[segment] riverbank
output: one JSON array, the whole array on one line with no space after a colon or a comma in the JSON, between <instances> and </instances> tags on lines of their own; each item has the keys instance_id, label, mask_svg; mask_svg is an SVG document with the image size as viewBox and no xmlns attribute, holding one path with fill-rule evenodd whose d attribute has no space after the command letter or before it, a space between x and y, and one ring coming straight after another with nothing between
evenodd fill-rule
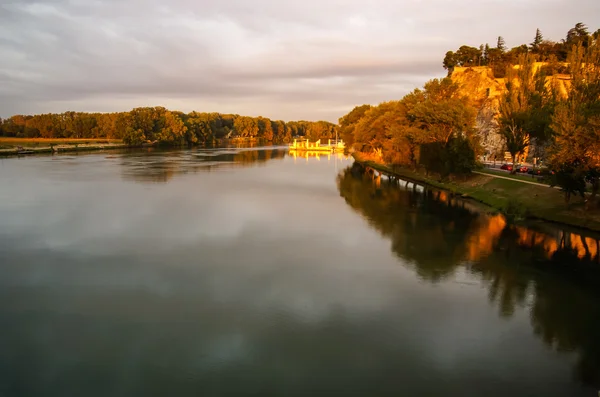
<instances>
[{"instance_id":1,"label":"riverbank","mask_svg":"<svg viewBox=\"0 0 600 397\"><path fill-rule=\"evenodd\" d=\"M89 139L42 139L12 138L0 138L0 157L41 154L54 153L103 150L129 148L130 146L125 144L120 140L109 140L105 139L101 140Z\"/></svg>"},{"instance_id":2,"label":"riverbank","mask_svg":"<svg viewBox=\"0 0 600 397\"><path fill-rule=\"evenodd\" d=\"M477 201L505 214L510 217L525 219L538 219L588 229L596 232L600 231L600 211L591 212L586 210L582 199L578 197L571 198L573 202L567 206L564 201L564 195L560 190L546 186L529 184L518 180L504 179L481 173L472 175L463 180L441 181L418 171L397 167L391 167L372 160L359 153L352 154L356 161L381 172L400 178L422 183L454 193Z\"/></svg>"}]
</instances>

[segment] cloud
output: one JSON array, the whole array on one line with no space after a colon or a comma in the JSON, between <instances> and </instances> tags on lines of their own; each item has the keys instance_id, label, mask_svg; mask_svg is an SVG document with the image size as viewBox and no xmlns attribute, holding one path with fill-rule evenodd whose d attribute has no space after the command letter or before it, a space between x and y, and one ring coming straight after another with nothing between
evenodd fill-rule
<instances>
[{"instance_id":1,"label":"cloud","mask_svg":"<svg viewBox=\"0 0 600 397\"><path fill-rule=\"evenodd\" d=\"M99 111L127 110L135 106L162 105L183 110L220 111L287 119L313 119L325 117L333 122L355 105L399 98L428 79L445 75L440 63L444 53L464 43L475 45L485 42L494 43L498 35L503 35L509 46L530 41L538 26L547 38L559 40L574 23L582 21L594 29L600 25L600 4L593 0L529 2L517 1L376 0L368 4L357 0L306 0L302 2L259 0L251 2L239 0L174 0L169 2L132 0L55 0L39 1L28 0L0 4L0 117L18 113L60 112L68 110Z\"/></svg>"}]
</instances>

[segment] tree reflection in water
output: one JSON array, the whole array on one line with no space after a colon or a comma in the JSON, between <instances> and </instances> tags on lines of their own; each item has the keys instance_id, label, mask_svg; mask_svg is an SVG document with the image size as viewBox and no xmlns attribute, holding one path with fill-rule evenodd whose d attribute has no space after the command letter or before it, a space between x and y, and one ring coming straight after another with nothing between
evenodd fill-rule
<instances>
[{"instance_id":1,"label":"tree reflection in water","mask_svg":"<svg viewBox=\"0 0 600 397\"><path fill-rule=\"evenodd\" d=\"M247 167L263 164L273 159L283 159L287 151L282 148L274 148L264 147L260 148L231 148L167 151L153 149L133 151L120 157L123 168L123 179L139 182L163 183L167 182L176 175L190 173L215 171L220 168Z\"/></svg>"},{"instance_id":2,"label":"tree reflection in water","mask_svg":"<svg viewBox=\"0 0 600 397\"><path fill-rule=\"evenodd\" d=\"M489 215L463 200L451 197L448 193L433 189L391 184L380 181L355 162L339 174L337 180L339 192L349 206L364 217L369 224L392 242L391 250L411 267L422 280L436 284L464 269L480 279L487 289L490 303L498 307L500 317L511 317L517 307L529 310L533 332L552 348L558 351L575 351L579 356L574 375L586 384L600 389L600 298L596 288L600 283L600 239L596 236L567 231L541 224L529 226L509 224L502 215Z\"/></svg>"}]
</instances>

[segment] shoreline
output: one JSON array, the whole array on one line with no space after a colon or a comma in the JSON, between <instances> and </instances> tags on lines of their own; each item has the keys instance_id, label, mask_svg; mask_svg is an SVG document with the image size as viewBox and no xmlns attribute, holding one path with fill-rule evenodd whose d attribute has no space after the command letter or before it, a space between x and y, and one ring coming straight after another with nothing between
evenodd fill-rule
<instances>
[{"instance_id":1,"label":"shoreline","mask_svg":"<svg viewBox=\"0 0 600 397\"><path fill-rule=\"evenodd\" d=\"M502 179L499 184L492 181L494 177L483 174L475 174L463 181L452 181L442 182L426 176L418 172L406 168L392 167L362 157L360 153L351 154L357 163L371 168L385 175L411 182L415 182L446 191L463 199L472 200L487 207L492 212L499 212L517 221L524 220L542 221L565 226L579 228L596 233L600 232L600 222L595 219L590 219L589 215L579 208L580 203L573 203L568 207L563 204L555 206L549 205L544 208L539 205L533 205L525 200L520 198L519 194L529 194L533 200L548 204L542 195L554 195L561 201L563 193L554 188L541 186L528 185L518 181ZM514 190L514 197L506 197L499 192L510 193ZM489 188L485 185L494 185L501 185L504 189ZM517 214L506 209L514 209L517 205Z\"/></svg>"},{"instance_id":2,"label":"shoreline","mask_svg":"<svg viewBox=\"0 0 600 397\"><path fill-rule=\"evenodd\" d=\"M22 152L16 148L0 149L0 157L12 157L16 156L20 157L43 154L64 153L70 152L89 151L109 150L116 149L125 149L134 148L135 146L117 143L106 143L102 144L64 144L36 147L24 146Z\"/></svg>"}]
</instances>

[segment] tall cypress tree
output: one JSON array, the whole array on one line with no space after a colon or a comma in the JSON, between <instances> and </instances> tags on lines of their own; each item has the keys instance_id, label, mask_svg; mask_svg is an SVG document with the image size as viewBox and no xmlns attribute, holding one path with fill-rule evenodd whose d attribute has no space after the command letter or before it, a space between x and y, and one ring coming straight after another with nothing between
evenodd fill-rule
<instances>
[{"instance_id":1,"label":"tall cypress tree","mask_svg":"<svg viewBox=\"0 0 600 397\"><path fill-rule=\"evenodd\" d=\"M538 52L539 51L539 47L543 40L543 36L539 28L537 29L536 30L536 34L534 39L532 43L530 43L531 50L534 52Z\"/></svg>"},{"instance_id":2,"label":"tall cypress tree","mask_svg":"<svg viewBox=\"0 0 600 397\"><path fill-rule=\"evenodd\" d=\"M497 48L503 52L507 51L506 50L506 46L504 38L501 36L499 36L497 42Z\"/></svg>"}]
</instances>

